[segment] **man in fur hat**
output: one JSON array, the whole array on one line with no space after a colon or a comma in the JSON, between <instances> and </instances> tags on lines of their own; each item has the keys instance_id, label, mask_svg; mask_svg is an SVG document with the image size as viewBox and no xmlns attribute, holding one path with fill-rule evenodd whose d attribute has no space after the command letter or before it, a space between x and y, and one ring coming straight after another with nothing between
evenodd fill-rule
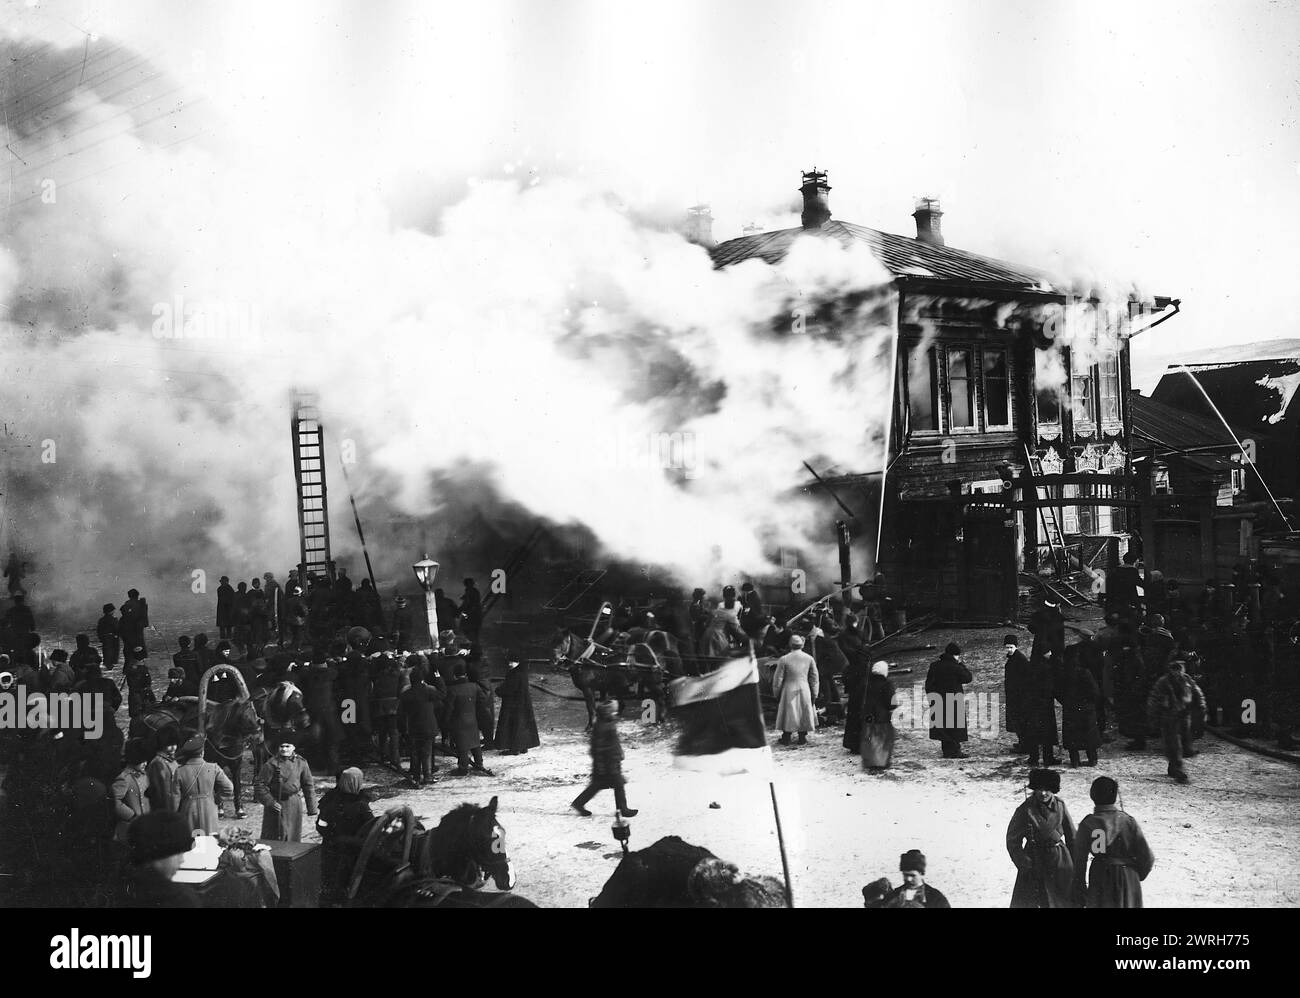
<instances>
[{"instance_id":1,"label":"man in fur hat","mask_svg":"<svg viewBox=\"0 0 1300 998\"><path fill-rule=\"evenodd\" d=\"M1006 846L1017 872L1011 903L1012 908L1044 908L1075 907L1073 896L1073 865L1071 856L1076 830L1064 801L1056 796L1060 788L1060 773L1046 769L1033 769L1029 776L1030 795L1016 810L1007 828Z\"/></svg>"},{"instance_id":2,"label":"man in fur hat","mask_svg":"<svg viewBox=\"0 0 1300 998\"><path fill-rule=\"evenodd\" d=\"M126 889L128 908L194 908L203 907L196 895L171 881L181 865L182 856L191 849L193 841L188 823L180 815L167 811L152 811L131 821L127 834L131 862Z\"/></svg>"},{"instance_id":3,"label":"man in fur hat","mask_svg":"<svg viewBox=\"0 0 1300 998\"><path fill-rule=\"evenodd\" d=\"M952 908L944 895L936 888L926 883L925 877L926 867L926 857L918 849L912 849L900 856L900 869L903 879L903 883L884 897L878 906L884 908ZM864 888L864 899L867 894Z\"/></svg>"},{"instance_id":4,"label":"man in fur hat","mask_svg":"<svg viewBox=\"0 0 1300 998\"><path fill-rule=\"evenodd\" d=\"M1149 874L1154 864L1154 856L1137 821L1116 806L1118 786L1115 780L1102 776L1093 781L1090 794L1095 806L1093 812L1081 821L1074 839L1072 852L1076 896L1086 908L1143 908L1141 884Z\"/></svg>"},{"instance_id":5,"label":"man in fur hat","mask_svg":"<svg viewBox=\"0 0 1300 998\"><path fill-rule=\"evenodd\" d=\"M305 759L297 755L294 744L287 740L281 742L276 755L265 763L256 777L254 791L255 799L264 806L261 838L297 842L301 841L304 804L307 816L317 815L314 782L310 767Z\"/></svg>"}]
</instances>

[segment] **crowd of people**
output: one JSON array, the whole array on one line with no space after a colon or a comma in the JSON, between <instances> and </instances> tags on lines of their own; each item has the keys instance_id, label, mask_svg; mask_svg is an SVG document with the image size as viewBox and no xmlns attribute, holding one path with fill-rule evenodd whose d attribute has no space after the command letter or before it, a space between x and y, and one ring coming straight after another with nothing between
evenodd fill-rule
<instances>
[{"instance_id":1,"label":"crowd of people","mask_svg":"<svg viewBox=\"0 0 1300 998\"><path fill-rule=\"evenodd\" d=\"M158 879L176 856L157 851L198 834L216 835L231 804L236 820L248 817L238 793L245 743L254 746L253 799L262 807L261 838L300 841L304 819L318 815L313 769L336 779L320 806L337 798L345 767L386 764L417 787L436 782L435 748L457 759L454 775L491 774L483 759L484 748L522 754L540 745L525 660L510 660L506 676L495 687L477 640L482 605L472 579L459 605L437 590L442 628L435 650L411 651L419 633L400 596L387 622L368 579L353 591L344 569L333 579L309 576L301 582L295 569L283 591L271 573L232 588L224 575L217 593L216 642L205 633L181 636L167 666L167 685L157 682L146 637L150 628L147 601L133 588L120 608L106 603L96 628L97 648L87 633L77 634L73 653L43 641L24 592L14 593L0 624L0 688L24 704L39 696L94 694L102 698L104 722L98 737L74 728L5 732L7 802L39 814L39 801L72 815L70 828L102 865L125 864L126 900L178 902L178 895ZM246 692L262 720L249 738L236 737L228 755L215 731ZM210 707L205 737L196 724L200 693ZM337 822L320 827L327 841Z\"/></svg>"},{"instance_id":2,"label":"crowd of people","mask_svg":"<svg viewBox=\"0 0 1300 998\"><path fill-rule=\"evenodd\" d=\"M216 641L204 633L181 636L167 666L167 686L156 685L147 637L152 631L147 600L132 588L121 605L105 604L94 633L77 633L72 651L45 645L21 591L0 621L0 686L9 691L101 694L110 715L104 737L92 741L69 729L48 740L23 731L5 789L11 804L32 800L40 782L69 794L80 830L128 861L134 898L178 900L157 876L173 860L156 854L179 841L177 832L216 834L230 804L238 820L247 817L238 794L240 760L213 759L212 740L183 725L174 706L202 696L218 708L248 695L262 717L261 742L255 751L253 798L261 807L261 838L300 841L305 820L315 816L334 872L364 813L364 766L387 765L417 788L437 781L436 750L455 758L454 776L489 775L483 750L522 754L540 745L526 662L514 655L504 678L489 675L481 650L482 601L471 578L460 601L434 591L441 631L434 650L413 651L423 634L401 596L386 615L368 579L354 589L342 570L332 579L290 573L283 589L271 573L233 587L224 575L216 594ZM1171 778L1185 784L1196 738L1207 723L1290 747L1300 705L1300 663L1294 602L1266 571L1186 595L1177 582L1143 577L1135 556L1109 579L1104 628L1069 642L1065 616L1049 592L1030 618L1027 654L1015 632L1004 637L1005 729L1016 736L1010 752L1028 759L1030 795L1011 819L1006 846L1017 871L1012 906L1137 906L1153 859L1137 822L1116 807L1116 782L1103 776L1092 784L1094 811L1076 827L1059 795L1058 765L1095 766L1120 736L1135 753L1159 736ZM899 690L873 646L906 624L881 578L821 600L792 616L768 613L753 583L724 587L716 601L697 588L689 604L672 595L650 610L623 600L597 620L596 641L653 630L672 635L687 672L701 674L750 647L767 662L779 745L797 748L823 723L843 723L842 745L872 771L892 766ZM602 702L591 738L592 780L571 806L583 816L596 793L612 789L619 814L629 818L615 708ZM925 857L914 849L903 856L901 888L882 881L863 889L867 907L947 907L943 894L925 883ZM974 679L958 643L950 642L925 676L925 693L960 698ZM944 759L965 759L966 727L932 715L929 732ZM315 779L333 776L335 785L317 802ZM116 720L125 705L126 731Z\"/></svg>"}]
</instances>

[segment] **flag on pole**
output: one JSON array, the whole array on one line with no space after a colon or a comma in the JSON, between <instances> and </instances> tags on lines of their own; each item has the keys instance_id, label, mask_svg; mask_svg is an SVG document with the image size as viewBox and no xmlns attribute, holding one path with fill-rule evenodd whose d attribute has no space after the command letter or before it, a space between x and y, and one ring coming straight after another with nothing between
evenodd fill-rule
<instances>
[{"instance_id":1,"label":"flag on pole","mask_svg":"<svg viewBox=\"0 0 1300 998\"><path fill-rule=\"evenodd\" d=\"M729 661L715 671L702 677L684 677L670 683L674 715L680 724L680 735L674 751L676 768L722 775L745 773L770 774L771 760L760 703L758 663L751 650L749 656Z\"/></svg>"}]
</instances>

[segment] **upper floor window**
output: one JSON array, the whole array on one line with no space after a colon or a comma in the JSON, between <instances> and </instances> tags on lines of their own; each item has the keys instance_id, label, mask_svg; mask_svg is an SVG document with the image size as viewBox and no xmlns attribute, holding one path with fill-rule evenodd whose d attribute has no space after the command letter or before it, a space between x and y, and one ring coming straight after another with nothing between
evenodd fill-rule
<instances>
[{"instance_id":1,"label":"upper floor window","mask_svg":"<svg viewBox=\"0 0 1300 998\"><path fill-rule=\"evenodd\" d=\"M975 427L974 383L971 374L971 353L969 349L949 347L947 351L948 365L948 390L950 417L950 429L967 429Z\"/></svg>"},{"instance_id":2,"label":"upper floor window","mask_svg":"<svg viewBox=\"0 0 1300 998\"><path fill-rule=\"evenodd\" d=\"M906 383L909 426L912 433L933 433L1009 430L1014 426L1012 375L1009 352L1004 349L983 347L970 343L947 344L940 341L924 347L914 343L907 355Z\"/></svg>"},{"instance_id":3,"label":"upper floor window","mask_svg":"<svg viewBox=\"0 0 1300 998\"><path fill-rule=\"evenodd\" d=\"M1001 350L983 350L984 407L986 429L1009 428L1011 424L1010 385L1006 352Z\"/></svg>"},{"instance_id":4,"label":"upper floor window","mask_svg":"<svg viewBox=\"0 0 1300 998\"><path fill-rule=\"evenodd\" d=\"M911 429L915 431L939 431L938 381L936 362L936 348L932 346L924 350L913 350L909 357L907 366L909 415Z\"/></svg>"},{"instance_id":5,"label":"upper floor window","mask_svg":"<svg viewBox=\"0 0 1300 998\"><path fill-rule=\"evenodd\" d=\"M1120 379L1119 356L1117 352L1107 352L1098 364L1098 381L1101 418L1103 422L1116 423L1120 421Z\"/></svg>"},{"instance_id":6,"label":"upper floor window","mask_svg":"<svg viewBox=\"0 0 1300 998\"><path fill-rule=\"evenodd\" d=\"M1071 394L1072 418L1076 424L1091 424L1096 422L1094 401L1092 372L1089 367L1085 367L1073 369L1070 380Z\"/></svg>"}]
</instances>

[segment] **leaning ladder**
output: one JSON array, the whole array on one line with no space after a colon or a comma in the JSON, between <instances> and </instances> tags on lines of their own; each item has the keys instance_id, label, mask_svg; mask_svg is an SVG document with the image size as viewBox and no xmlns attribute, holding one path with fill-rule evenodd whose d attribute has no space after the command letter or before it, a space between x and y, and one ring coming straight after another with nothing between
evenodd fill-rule
<instances>
[{"instance_id":1,"label":"leaning ladder","mask_svg":"<svg viewBox=\"0 0 1300 998\"><path fill-rule=\"evenodd\" d=\"M332 576L329 533L326 477L323 456L323 435L316 395L295 391L291 424L300 544L300 572L325 577Z\"/></svg>"},{"instance_id":2,"label":"leaning ladder","mask_svg":"<svg viewBox=\"0 0 1300 998\"><path fill-rule=\"evenodd\" d=\"M1058 579L1063 580L1069 569L1064 537L1053 504L1039 505L1039 518L1046 536ZM1042 476L1042 467L1041 460L1026 443L1025 450L1028 466L1035 480ZM1043 500L1050 498L1050 491L1047 487L1035 486L1036 499Z\"/></svg>"}]
</instances>

